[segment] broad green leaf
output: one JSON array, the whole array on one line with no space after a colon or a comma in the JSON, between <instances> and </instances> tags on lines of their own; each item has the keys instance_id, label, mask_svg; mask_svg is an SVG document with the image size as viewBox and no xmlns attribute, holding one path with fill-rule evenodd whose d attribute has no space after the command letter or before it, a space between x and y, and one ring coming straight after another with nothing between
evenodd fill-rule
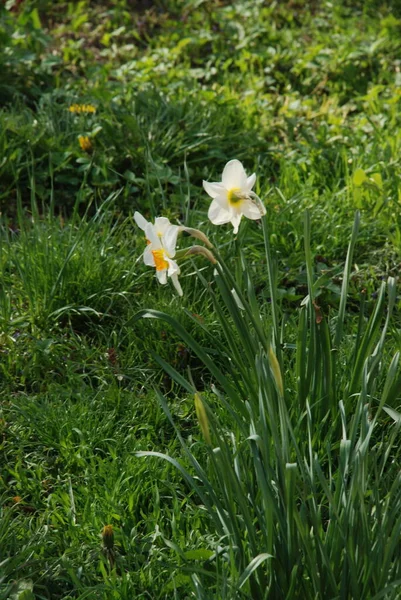
<instances>
[{"instance_id":1,"label":"broad green leaf","mask_svg":"<svg viewBox=\"0 0 401 600\"><path fill-rule=\"evenodd\" d=\"M212 556L214 555L214 552L210 550L199 548L201 549L196 549L187 551L184 553L184 557L188 560L207 560Z\"/></svg>"},{"instance_id":2,"label":"broad green leaf","mask_svg":"<svg viewBox=\"0 0 401 600\"><path fill-rule=\"evenodd\" d=\"M41 27L42 27L40 18L39 13L37 8L36 8L31 11L30 15L33 25L35 29L41 29Z\"/></svg>"},{"instance_id":3,"label":"broad green leaf","mask_svg":"<svg viewBox=\"0 0 401 600\"><path fill-rule=\"evenodd\" d=\"M370 179L374 181L378 188L382 189L383 186L382 177L380 173L374 173L369 175Z\"/></svg>"},{"instance_id":4,"label":"broad green leaf","mask_svg":"<svg viewBox=\"0 0 401 600\"><path fill-rule=\"evenodd\" d=\"M168 583L163 589L167 592L171 592L178 588L182 587L184 586L189 587L191 582L191 579L189 575L179 574L173 578L173 580Z\"/></svg>"},{"instance_id":5,"label":"broad green leaf","mask_svg":"<svg viewBox=\"0 0 401 600\"><path fill-rule=\"evenodd\" d=\"M353 177L352 180L354 185L358 187L359 187L368 179L366 174L364 170L360 168L359 168L353 173Z\"/></svg>"}]
</instances>

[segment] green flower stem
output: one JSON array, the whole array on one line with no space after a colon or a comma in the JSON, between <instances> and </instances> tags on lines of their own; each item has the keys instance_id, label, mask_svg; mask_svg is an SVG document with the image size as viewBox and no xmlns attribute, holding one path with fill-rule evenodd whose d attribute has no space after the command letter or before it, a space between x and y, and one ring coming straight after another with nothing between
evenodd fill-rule
<instances>
[{"instance_id":1,"label":"green flower stem","mask_svg":"<svg viewBox=\"0 0 401 600\"><path fill-rule=\"evenodd\" d=\"M282 366L281 350L280 343L280 332L279 315L277 299L277 275L276 266L273 260L271 253L267 215L261 218L263 231L268 274L271 303L271 310L273 326L273 344L275 353L280 366Z\"/></svg>"}]
</instances>

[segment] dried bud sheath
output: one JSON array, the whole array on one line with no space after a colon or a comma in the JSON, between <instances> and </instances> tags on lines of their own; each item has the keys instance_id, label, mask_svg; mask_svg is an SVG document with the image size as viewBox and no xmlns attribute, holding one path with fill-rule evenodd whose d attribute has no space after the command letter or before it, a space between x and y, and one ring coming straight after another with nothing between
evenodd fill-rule
<instances>
[{"instance_id":1,"label":"dried bud sheath","mask_svg":"<svg viewBox=\"0 0 401 600\"><path fill-rule=\"evenodd\" d=\"M212 244L205 234L201 231L197 229L187 227L183 226L180 226L179 229L180 232L184 232L201 241L205 244L206 244L208 248L213 248Z\"/></svg>"},{"instance_id":2,"label":"dried bud sheath","mask_svg":"<svg viewBox=\"0 0 401 600\"><path fill-rule=\"evenodd\" d=\"M217 261L212 252L203 246L196 245L189 248L177 251L176 258L180 259L181 258L185 258L192 255L202 255L212 263L216 265Z\"/></svg>"}]
</instances>

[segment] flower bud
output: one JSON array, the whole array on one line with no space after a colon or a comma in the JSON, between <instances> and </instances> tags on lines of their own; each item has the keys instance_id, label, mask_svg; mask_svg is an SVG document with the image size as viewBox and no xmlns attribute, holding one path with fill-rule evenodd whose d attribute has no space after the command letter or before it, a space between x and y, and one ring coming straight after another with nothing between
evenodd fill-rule
<instances>
[{"instance_id":1,"label":"flower bud","mask_svg":"<svg viewBox=\"0 0 401 600\"><path fill-rule=\"evenodd\" d=\"M198 393L195 393L195 407L198 420L203 436L207 444L211 445L211 441L207 414L203 403L201 397Z\"/></svg>"},{"instance_id":2,"label":"flower bud","mask_svg":"<svg viewBox=\"0 0 401 600\"><path fill-rule=\"evenodd\" d=\"M279 393L282 397L284 395L282 375L279 363L275 354L272 347L270 345L269 352L269 358L270 366L276 386Z\"/></svg>"},{"instance_id":3,"label":"flower bud","mask_svg":"<svg viewBox=\"0 0 401 600\"><path fill-rule=\"evenodd\" d=\"M104 546L108 549L112 549L114 545L114 533L112 525L107 525L103 527L102 533L102 537Z\"/></svg>"}]
</instances>

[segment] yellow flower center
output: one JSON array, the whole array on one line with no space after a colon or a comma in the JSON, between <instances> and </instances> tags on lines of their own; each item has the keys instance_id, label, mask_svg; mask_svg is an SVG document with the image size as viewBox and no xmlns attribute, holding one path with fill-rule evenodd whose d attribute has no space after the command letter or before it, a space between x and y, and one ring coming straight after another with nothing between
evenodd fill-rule
<instances>
[{"instance_id":1,"label":"yellow flower center","mask_svg":"<svg viewBox=\"0 0 401 600\"><path fill-rule=\"evenodd\" d=\"M166 254L165 250L163 249L160 249L156 250L152 250L152 254L154 258L155 263L156 271L162 271L169 268L168 267L169 265L165 258Z\"/></svg>"},{"instance_id":2,"label":"yellow flower center","mask_svg":"<svg viewBox=\"0 0 401 600\"><path fill-rule=\"evenodd\" d=\"M227 192L228 202L231 206L236 206L244 200L244 196L241 193L241 192L240 188L232 188Z\"/></svg>"}]
</instances>

